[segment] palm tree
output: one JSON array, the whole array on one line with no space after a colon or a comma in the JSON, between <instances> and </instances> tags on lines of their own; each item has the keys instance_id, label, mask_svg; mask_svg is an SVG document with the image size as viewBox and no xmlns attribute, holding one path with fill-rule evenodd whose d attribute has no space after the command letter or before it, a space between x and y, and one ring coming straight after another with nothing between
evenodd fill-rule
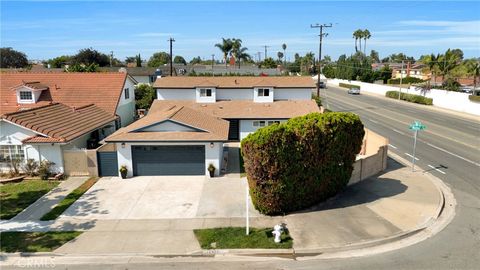
<instances>
[{"instance_id":1,"label":"palm tree","mask_svg":"<svg viewBox=\"0 0 480 270\"><path fill-rule=\"evenodd\" d=\"M227 59L228 55L231 51L233 46L233 43L231 39L228 39L222 38L222 43L219 43L215 44L215 47L219 48L222 52L223 54L223 58L225 62L225 66L227 67L228 63Z\"/></svg>"},{"instance_id":2,"label":"palm tree","mask_svg":"<svg viewBox=\"0 0 480 270\"><path fill-rule=\"evenodd\" d=\"M278 53L277 51L278 62L281 64L282 61L281 60L284 56L284 54L283 53L279 51Z\"/></svg>"},{"instance_id":3,"label":"palm tree","mask_svg":"<svg viewBox=\"0 0 480 270\"><path fill-rule=\"evenodd\" d=\"M434 85L435 87L436 81L436 74L438 67L438 60L440 56L439 54L435 55L432 52L432 54L425 58L422 62L426 65L428 70L429 70L433 77Z\"/></svg>"},{"instance_id":4,"label":"palm tree","mask_svg":"<svg viewBox=\"0 0 480 270\"><path fill-rule=\"evenodd\" d=\"M357 43L360 39L359 45L360 43L360 52L361 50L361 40L363 36L363 31L361 29L357 29L357 30L353 32L353 38L355 38L355 49L357 53L358 51Z\"/></svg>"},{"instance_id":5,"label":"palm tree","mask_svg":"<svg viewBox=\"0 0 480 270\"><path fill-rule=\"evenodd\" d=\"M362 31L362 35L364 40L364 54L366 54L366 43L367 39L370 39L371 35L371 34L368 29L364 29L366 30Z\"/></svg>"},{"instance_id":6,"label":"palm tree","mask_svg":"<svg viewBox=\"0 0 480 270\"><path fill-rule=\"evenodd\" d=\"M477 84L477 79L480 75L480 62L479 62L475 60L472 60L467 62L467 71L469 75L473 76L474 80L474 87L476 90Z\"/></svg>"},{"instance_id":7,"label":"palm tree","mask_svg":"<svg viewBox=\"0 0 480 270\"><path fill-rule=\"evenodd\" d=\"M284 60L284 64L286 67L286 52L285 54L287 46L284 42L282 45L283 53L284 58L285 56Z\"/></svg>"},{"instance_id":8,"label":"palm tree","mask_svg":"<svg viewBox=\"0 0 480 270\"><path fill-rule=\"evenodd\" d=\"M456 55L451 49L448 49L445 53L444 55L440 56L437 62L438 66L438 68L442 74L443 78L443 81L449 76L451 71L455 68L460 60L460 59L457 53Z\"/></svg>"}]
</instances>

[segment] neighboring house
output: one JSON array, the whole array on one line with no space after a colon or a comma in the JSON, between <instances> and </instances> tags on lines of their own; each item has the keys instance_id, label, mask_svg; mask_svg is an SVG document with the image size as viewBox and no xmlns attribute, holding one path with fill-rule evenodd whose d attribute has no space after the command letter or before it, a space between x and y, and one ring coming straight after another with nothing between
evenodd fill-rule
<instances>
[{"instance_id":1,"label":"neighboring house","mask_svg":"<svg viewBox=\"0 0 480 270\"><path fill-rule=\"evenodd\" d=\"M28 158L32 158L38 161L47 160L54 162L57 171L63 172L63 150L73 148L93 148L97 146L98 142L121 126L126 126L134 120L135 109L134 90L135 81L125 73L46 73L14 72L12 73L0 73L1 88L0 86L0 169L6 170L12 157L19 158L22 163Z\"/></svg>"},{"instance_id":2,"label":"neighboring house","mask_svg":"<svg viewBox=\"0 0 480 270\"><path fill-rule=\"evenodd\" d=\"M153 85L158 76L164 76L170 73L168 68L164 66L160 68L144 67L104 67L100 68L99 67L100 71L119 72L125 72L129 75L138 83L143 83Z\"/></svg>"},{"instance_id":3,"label":"neighboring house","mask_svg":"<svg viewBox=\"0 0 480 270\"><path fill-rule=\"evenodd\" d=\"M311 77L165 77L157 79L154 85L158 95L147 115L133 124L110 135L105 141L116 144L118 165L127 167L130 175L179 175L186 174L205 175L210 164L214 165L218 175L223 162L223 143L229 141L238 141L260 128L313 112L319 112L318 105L310 98L315 85Z\"/></svg>"}]
</instances>

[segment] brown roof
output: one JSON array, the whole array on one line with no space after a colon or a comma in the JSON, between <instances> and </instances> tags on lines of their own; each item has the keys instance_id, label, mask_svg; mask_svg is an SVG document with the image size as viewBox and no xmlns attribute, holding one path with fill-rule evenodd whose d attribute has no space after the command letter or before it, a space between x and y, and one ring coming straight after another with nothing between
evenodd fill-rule
<instances>
[{"instance_id":1,"label":"brown roof","mask_svg":"<svg viewBox=\"0 0 480 270\"><path fill-rule=\"evenodd\" d=\"M104 140L108 142L121 141L228 141L229 122L222 119L196 111L188 107L175 105L169 106L162 106L156 101L152 106L147 116L142 118L128 126L117 131ZM160 123L165 121L171 121L194 128L197 131L145 131L141 129Z\"/></svg>"},{"instance_id":2,"label":"brown roof","mask_svg":"<svg viewBox=\"0 0 480 270\"><path fill-rule=\"evenodd\" d=\"M201 86L209 86L219 88L250 88L262 86L267 86L279 88L315 88L315 82L311 77L305 76L296 76L286 77L288 76L280 77L267 77L239 76L237 77L163 77L156 80L154 84L154 88L193 88Z\"/></svg>"},{"instance_id":3,"label":"brown roof","mask_svg":"<svg viewBox=\"0 0 480 270\"><path fill-rule=\"evenodd\" d=\"M14 112L22 109L43 106L53 102L62 103L69 106L83 106L89 104L94 104L112 115L115 115L118 102L121 97L127 74L118 72L114 73L62 73L8 72L0 72L0 115L7 113ZM33 104L17 104L17 98L14 88L25 84L30 87L48 87L48 90L42 91L37 103Z\"/></svg>"},{"instance_id":4,"label":"brown roof","mask_svg":"<svg viewBox=\"0 0 480 270\"><path fill-rule=\"evenodd\" d=\"M52 104L27 110L10 113L3 115L1 119L4 119L32 130L41 134L26 139L22 142L35 143L68 142L92 131L104 126L113 121L117 118L92 104L81 107L74 108L60 103L54 103Z\"/></svg>"},{"instance_id":5,"label":"brown roof","mask_svg":"<svg viewBox=\"0 0 480 270\"><path fill-rule=\"evenodd\" d=\"M225 119L288 119L293 117L300 116L313 112L320 112L319 108L315 101L311 100L281 100L268 103L259 103L247 100L218 101L214 103L198 103L194 101L186 100L155 100L153 105L163 108L168 108L174 106L183 106L188 107L200 112Z\"/></svg>"}]
</instances>

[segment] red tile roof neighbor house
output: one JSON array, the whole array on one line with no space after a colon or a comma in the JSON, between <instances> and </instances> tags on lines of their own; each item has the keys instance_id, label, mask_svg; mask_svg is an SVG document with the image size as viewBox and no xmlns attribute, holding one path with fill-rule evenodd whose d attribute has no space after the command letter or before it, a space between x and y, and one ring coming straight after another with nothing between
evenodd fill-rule
<instances>
[{"instance_id":1,"label":"red tile roof neighbor house","mask_svg":"<svg viewBox=\"0 0 480 270\"><path fill-rule=\"evenodd\" d=\"M111 73L52 73L46 72L42 73L28 72L2 72L0 75L0 115L26 109L47 105L54 102L77 107L93 104L112 115L116 114L117 106L122 95L123 88L128 74L119 72ZM21 104L17 103L17 96L15 90L23 86L42 92L37 102L28 104Z\"/></svg>"},{"instance_id":2,"label":"red tile roof neighbor house","mask_svg":"<svg viewBox=\"0 0 480 270\"><path fill-rule=\"evenodd\" d=\"M22 143L62 143L71 141L81 136L104 126L116 120L116 117L96 106L92 104L79 107L71 107L58 103L54 103L47 105L27 110L4 114L1 118L5 120L32 130L39 135L24 139Z\"/></svg>"}]
</instances>

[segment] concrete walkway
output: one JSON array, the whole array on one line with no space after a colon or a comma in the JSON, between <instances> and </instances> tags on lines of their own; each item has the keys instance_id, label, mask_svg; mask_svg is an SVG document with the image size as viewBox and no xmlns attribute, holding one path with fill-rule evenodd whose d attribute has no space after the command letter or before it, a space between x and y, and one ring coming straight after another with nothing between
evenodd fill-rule
<instances>
[{"instance_id":1,"label":"concrete walkway","mask_svg":"<svg viewBox=\"0 0 480 270\"><path fill-rule=\"evenodd\" d=\"M70 177L61 183L55 188L50 191L36 201L13 218L10 220L15 221L28 221L38 220L52 209L71 192L77 188L86 181L90 177Z\"/></svg>"},{"instance_id":2,"label":"concrete walkway","mask_svg":"<svg viewBox=\"0 0 480 270\"><path fill-rule=\"evenodd\" d=\"M327 249L340 248L367 243L380 242L410 233L426 227L439 216L443 203L442 193L426 172L414 171L389 158L388 169L385 173L353 185L337 196L325 202L304 211L282 216L270 217L261 215L250 219L251 227L272 227L280 222L286 224L294 241L295 252L322 252ZM197 254L201 251L193 233L193 229L232 226L236 227L245 226L245 217L213 217L209 218L196 216L192 218L133 220L129 219L89 220L62 217L54 221L46 222L0 222L0 231L44 231L53 230L57 231L76 230L85 231L81 236L59 248L55 252L67 254L117 254L121 253L140 254Z\"/></svg>"},{"instance_id":3,"label":"concrete walkway","mask_svg":"<svg viewBox=\"0 0 480 270\"><path fill-rule=\"evenodd\" d=\"M227 148L228 152L228 163L226 172L225 177L236 178L240 178L240 172L241 174L240 167L240 143L230 142L231 143L226 143L225 146Z\"/></svg>"}]
</instances>

